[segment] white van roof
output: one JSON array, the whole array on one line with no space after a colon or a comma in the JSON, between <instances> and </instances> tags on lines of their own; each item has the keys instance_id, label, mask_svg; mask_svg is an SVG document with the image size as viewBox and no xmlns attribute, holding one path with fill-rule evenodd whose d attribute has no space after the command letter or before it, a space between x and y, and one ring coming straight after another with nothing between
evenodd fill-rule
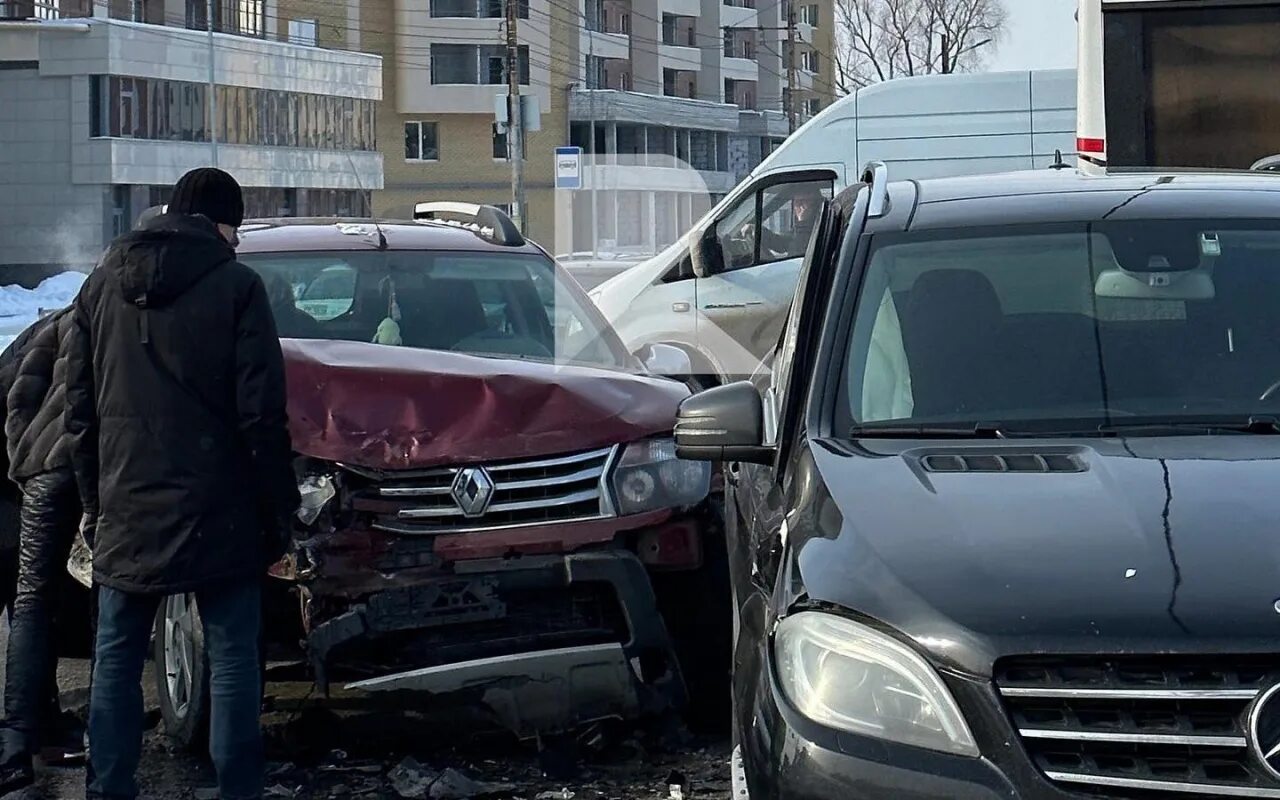
<instances>
[{"instance_id":1,"label":"white van roof","mask_svg":"<svg viewBox=\"0 0 1280 800\"><path fill-rule=\"evenodd\" d=\"M888 162L893 177L921 178L1045 167L1053 163L1056 149L1071 157L1075 151L1076 70L1045 70L920 76L893 80L868 86L833 103L803 125L752 172L752 178L778 171L835 163L846 164L845 180L853 180L859 165L874 160Z\"/></svg>"}]
</instances>

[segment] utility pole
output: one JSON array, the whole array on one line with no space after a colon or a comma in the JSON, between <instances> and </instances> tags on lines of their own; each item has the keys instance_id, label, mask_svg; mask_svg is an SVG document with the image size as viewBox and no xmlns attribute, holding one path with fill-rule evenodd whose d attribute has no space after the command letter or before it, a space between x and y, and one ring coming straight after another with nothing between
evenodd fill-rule
<instances>
[{"instance_id":1,"label":"utility pole","mask_svg":"<svg viewBox=\"0 0 1280 800\"><path fill-rule=\"evenodd\" d=\"M512 219L523 234L527 233L525 219L524 158L524 141L523 112L520 91L519 51L517 25L519 0L505 0L506 10L506 33L508 76L508 155L512 170Z\"/></svg>"},{"instance_id":2,"label":"utility pole","mask_svg":"<svg viewBox=\"0 0 1280 800\"><path fill-rule=\"evenodd\" d=\"M787 39L787 71L788 93L787 110L789 129L789 133L794 133L797 127L796 98L797 83L795 58L796 42L796 18L794 6L796 0L790 0L786 4L787 19L786 23Z\"/></svg>"},{"instance_id":3,"label":"utility pole","mask_svg":"<svg viewBox=\"0 0 1280 800\"><path fill-rule=\"evenodd\" d=\"M217 105L216 96L215 65L214 12L214 0L207 0L206 7L208 40L208 93L209 133L211 149L212 166L218 166Z\"/></svg>"}]
</instances>

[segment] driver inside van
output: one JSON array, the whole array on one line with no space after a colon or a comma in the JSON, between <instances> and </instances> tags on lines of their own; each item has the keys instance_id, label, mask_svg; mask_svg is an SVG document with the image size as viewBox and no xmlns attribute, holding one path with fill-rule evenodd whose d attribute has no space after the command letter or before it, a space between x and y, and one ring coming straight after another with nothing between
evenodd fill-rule
<instances>
[{"instance_id":1,"label":"driver inside van","mask_svg":"<svg viewBox=\"0 0 1280 800\"><path fill-rule=\"evenodd\" d=\"M763 228L761 240L762 255L768 253L775 259L799 258L804 256L811 238L825 197L818 183L808 182L795 185L791 192L790 203L791 218L789 230L773 231L767 221Z\"/></svg>"}]
</instances>

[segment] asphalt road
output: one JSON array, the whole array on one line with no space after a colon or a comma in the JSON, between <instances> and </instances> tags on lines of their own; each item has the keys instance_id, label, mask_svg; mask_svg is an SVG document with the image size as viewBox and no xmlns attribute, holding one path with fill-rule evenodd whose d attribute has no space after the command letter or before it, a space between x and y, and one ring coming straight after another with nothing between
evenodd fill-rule
<instances>
[{"instance_id":1,"label":"asphalt road","mask_svg":"<svg viewBox=\"0 0 1280 800\"><path fill-rule=\"evenodd\" d=\"M432 797L436 800L463 800L467 797L522 798L526 800L661 800L672 797L671 781L678 783L682 797L729 800L728 742L693 738L673 725L609 725L542 742L542 748L470 724L453 709L442 709L439 714L370 712L335 701L319 702L304 684L268 682L270 710L264 718L268 760L268 798L369 798ZM144 685L151 729L146 735L140 778L144 798L151 800L212 800L216 795L212 773L205 760L177 750L162 733L152 673L148 665ZM84 798L84 769L80 766L40 766L37 786L10 796L14 800ZM58 670L63 707L83 715L87 708L88 661L64 659ZM7 645L7 623L0 619L0 647ZM0 658L0 687L3 683L3 662Z\"/></svg>"}]
</instances>

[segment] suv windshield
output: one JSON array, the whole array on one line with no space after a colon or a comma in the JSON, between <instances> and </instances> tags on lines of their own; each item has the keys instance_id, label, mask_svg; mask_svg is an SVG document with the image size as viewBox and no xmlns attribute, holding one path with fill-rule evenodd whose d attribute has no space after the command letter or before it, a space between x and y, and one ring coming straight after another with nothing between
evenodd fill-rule
<instances>
[{"instance_id":1,"label":"suv windshield","mask_svg":"<svg viewBox=\"0 0 1280 800\"><path fill-rule=\"evenodd\" d=\"M902 425L941 427L997 426L1015 432L1064 432L1165 422L1237 419L1280 415L1280 225L1269 221L1119 221L875 236L859 299L842 386L849 423L863 430Z\"/></svg>"},{"instance_id":2,"label":"suv windshield","mask_svg":"<svg viewBox=\"0 0 1280 800\"><path fill-rule=\"evenodd\" d=\"M281 337L387 343L386 331L398 329L399 345L488 356L552 361L618 369L628 365L625 356L611 334L565 285L550 260L526 254L424 251L311 251L286 253L241 253L240 260L264 277Z\"/></svg>"}]
</instances>

